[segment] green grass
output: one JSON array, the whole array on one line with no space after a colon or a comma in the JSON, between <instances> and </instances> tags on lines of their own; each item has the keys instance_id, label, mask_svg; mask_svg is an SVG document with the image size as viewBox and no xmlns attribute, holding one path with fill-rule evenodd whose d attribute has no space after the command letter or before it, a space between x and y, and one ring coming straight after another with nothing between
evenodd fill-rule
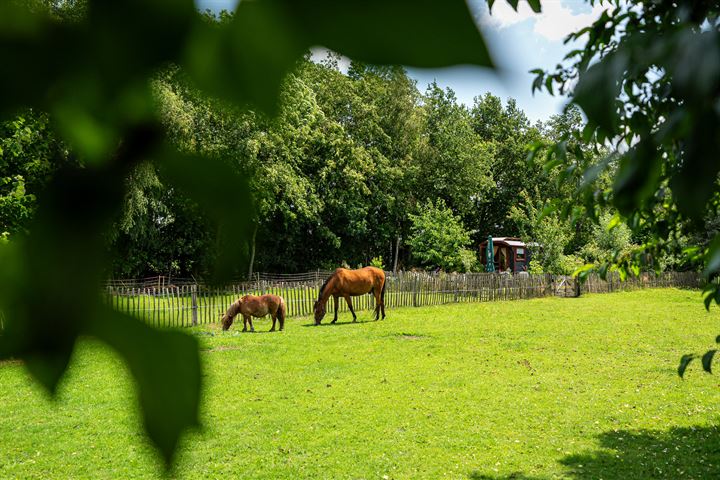
<instances>
[{"instance_id":1,"label":"green grass","mask_svg":"<svg viewBox=\"0 0 720 480\"><path fill-rule=\"evenodd\" d=\"M683 382L675 370L681 354L708 349L720 329L720 311L705 312L697 291L650 290L570 299L545 299L390 310L385 322L370 322L370 312L358 315L365 323L312 327L308 319L290 319L284 333L241 334L235 326L226 334L211 326L198 330L205 370L205 391L202 410L203 429L185 436L172 478L365 478L485 478L542 479L710 478L716 476L720 465L720 377L703 373L693 364ZM82 341L55 404L47 399L18 364L0 364L0 478L157 478L161 463L143 438L131 382L119 359L96 342ZM257 330L268 330L270 321L256 321Z\"/></svg>"}]
</instances>

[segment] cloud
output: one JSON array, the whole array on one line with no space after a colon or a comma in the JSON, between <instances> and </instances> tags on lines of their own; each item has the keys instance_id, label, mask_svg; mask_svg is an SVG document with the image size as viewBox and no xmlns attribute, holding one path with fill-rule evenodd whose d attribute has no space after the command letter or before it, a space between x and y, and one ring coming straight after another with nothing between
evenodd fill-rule
<instances>
[{"instance_id":1,"label":"cloud","mask_svg":"<svg viewBox=\"0 0 720 480\"><path fill-rule=\"evenodd\" d=\"M533 32L551 41L556 42L562 40L569 34L577 31L591 24L600 16L601 12L607 8L597 3L586 13L575 13L560 0L548 0L542 1L542 12L538 14L534 13L525 1L520 1L517 12L504 0L496 0L490 15L485 7L479 15L480 23L485 27L499 30L528 21L534 23Z\"/></svg>"}]
</instances>

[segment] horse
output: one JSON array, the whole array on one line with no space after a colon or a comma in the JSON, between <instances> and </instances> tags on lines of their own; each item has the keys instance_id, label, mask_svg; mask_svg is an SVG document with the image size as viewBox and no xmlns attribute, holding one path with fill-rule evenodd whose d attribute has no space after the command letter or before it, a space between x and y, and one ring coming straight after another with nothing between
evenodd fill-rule
<instances>
[{"instance_id":1,"label":"horse","mask_svg":"<svg viewBox=\"0 0 720 480\"><path fill-rule=\"evenodd\" d=\"M342 296L346 301L353 316L353 322L358 321L352 305L350 296L358 296L368 293L373 293L375 297L375 320L377 321L382 312L382 319L385 319L385 313L384 298L386 281L384 271L375 267L365 267L357 270L351 270L339 268L324 282L319 291L318 299L314 304L314 316L316 325L320 324L326 313L326 304L331 295L334 299L334 305L335 309L333 323L337 323L339 297Z\"/></svg>"},{"instance_id":2,"label":"horse","mask_svg":"<svg viewBox=\"0 0 720 480\"><path fill-rule=\"evenodd\" d=\"M286 305L283 298L276 295L267 294L260 296L248 295L244 296L232 304L222 318L222 326L224 331L228 330L232 324L235 316L241 314L244 320L244 327L242 331L246 333L248 322L253 333L255 331L252 322L252 316L260 318L270 314L273 321L270 332L275 331L276 320L279 320L279 330L283 332L286 313Z\"/></svg>"}]
</instances>

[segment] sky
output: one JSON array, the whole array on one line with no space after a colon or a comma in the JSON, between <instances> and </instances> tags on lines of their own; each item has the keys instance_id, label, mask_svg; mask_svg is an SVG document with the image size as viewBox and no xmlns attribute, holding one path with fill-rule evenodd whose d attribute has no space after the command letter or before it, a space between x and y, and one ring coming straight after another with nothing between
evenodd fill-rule
<instances>
[{"instance_id":1,"label":"sky","mask_svg":"<svg viewBox=\"0 0 720 480\"><path fill-rule=\"evenodd\" d=\"M521 0L517 13L503 0L496 1L489 15L486 0L466 0L483 33L497 67L495 71L467 65L441 69L422 69L408 68L408 74L418 82L418 88L422 91L434 80L443 88L448 87L454 90L459 101L467 105L472 105L474 97L489 92L503 99L514 98L531 121L544 120L560 112L567 102L565 98L537 92L533 95L531 91L533 76L529 71L536 68L553 69L568 52L580 45L564 45L563 40L567 35L592 23L602 12L603 7L598 5L591 7L586 0L542 0L542 13L536 14ZM218 11L223 9L232 10L237 4L237 0L196 0L197 8Z\"/></svg>"}]
</instances>

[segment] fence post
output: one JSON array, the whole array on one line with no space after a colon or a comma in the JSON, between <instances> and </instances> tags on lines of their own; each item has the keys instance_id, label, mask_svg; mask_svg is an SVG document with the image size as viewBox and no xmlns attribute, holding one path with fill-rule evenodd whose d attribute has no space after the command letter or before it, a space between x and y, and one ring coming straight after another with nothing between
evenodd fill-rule
<instances>
[{"instance_id":1,"label":"fence post","mask_svg":"<svg viewBox=\"0 0 720 480\"><path fill-rule=\"evenodd\" d=\"M418 297L417 299L418 291L418 283L419 279L417 275L413 280L413 307L417 307L418 305Z\"/></svg>"},{"instance_id":2,"label":"fence post","mask_svg":"<svg viewBox=\"0 0 720 480\"><path fill-rule=\"evenodd\" d=\"M192 285L191 289L192 309L192 326L198 326L198 316L197 293L197 285Z\"/></svg>"}]
</instances>

